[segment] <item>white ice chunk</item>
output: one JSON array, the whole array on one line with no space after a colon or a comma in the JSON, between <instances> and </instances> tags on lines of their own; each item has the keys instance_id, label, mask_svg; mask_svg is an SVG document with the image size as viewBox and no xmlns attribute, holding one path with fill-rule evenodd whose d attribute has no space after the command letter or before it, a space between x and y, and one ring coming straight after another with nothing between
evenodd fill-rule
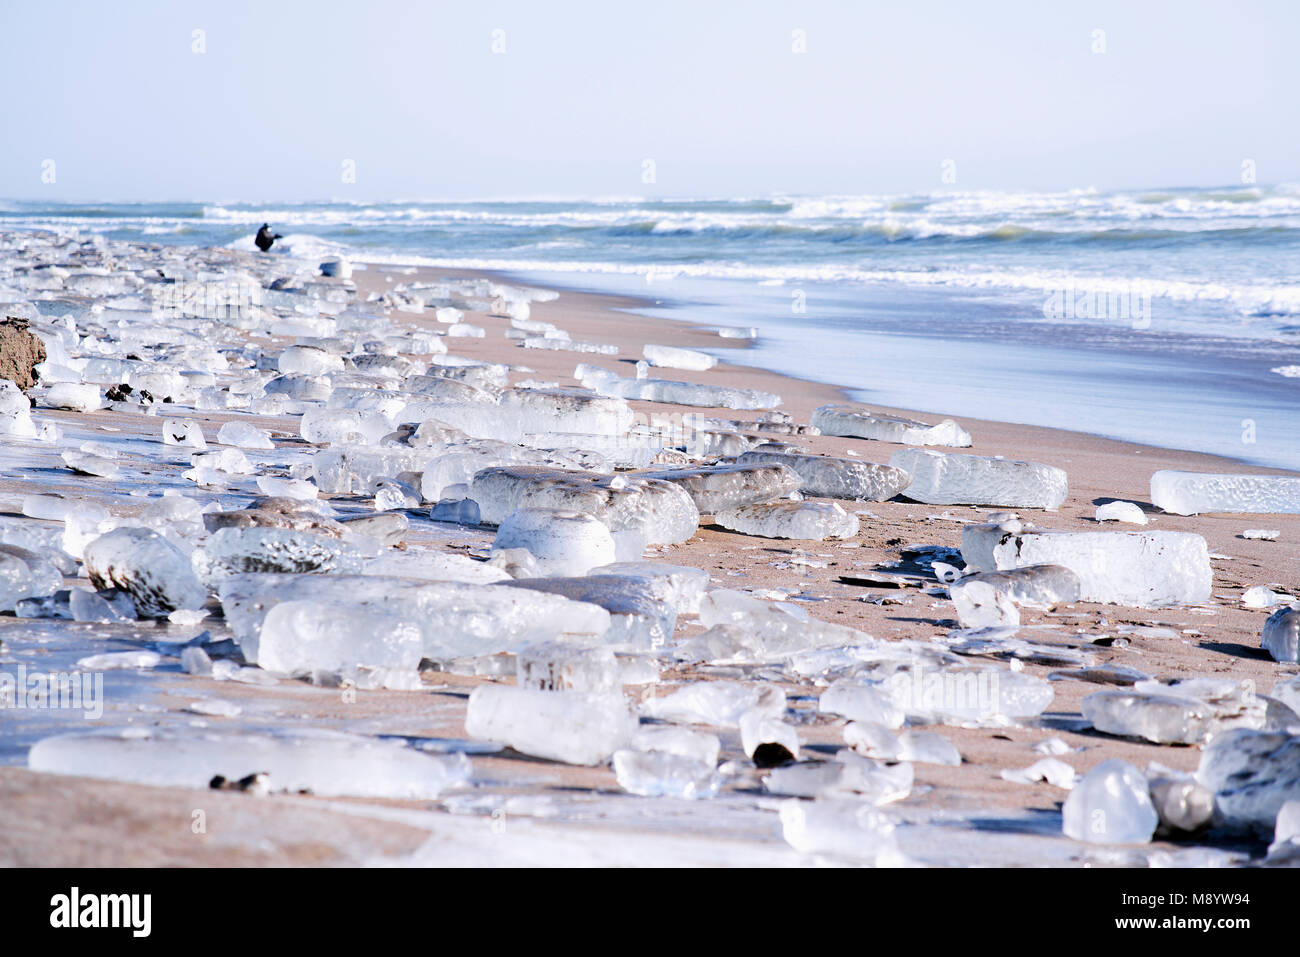
<instances>
[{"instance_id":1,"label":"white ice chunk","mask_svg":"<svg viewBox=\"0 0 1300 957\"><path fill-rule=\"evenodd\" d=\"M799 852L847 858L879 867L896 867L905 864L905 859L898 847L894 824L886 815L861 801L843 800L827 800L807 801L792 799L782 803L779 811L784 839Z\"/></svg>"},{"instance_id":2,"label":"white ice chunk","mask_svg":"<svg viewBox=\"0 0 1300 957\"><path fill-rule=\"evenodd\" d=\"M28 754L28 767L34 771L127 781L151 786L208 789L214 776L237 782L251 774L267 773L269 789L294 794L306 791L321 797L346 796L430 799L469 779L470 765L465 755L434 756L392 741L322 730L306 730L293 733L190 731L133 727L123 730L67 734L38 741Z\"/></svg>"},{"instance_id":3,"label":"white ice chunk","mask_svg":"<svg viewBox=\"0 0 1300 957\"><path fill-rule=\"evenodd\" d=\"M810 423L825 435L855 437L911 445L968 447L972 444L970 434L950 418L933 425L898 417L875 414L849 406L839 405L827 405L814 410Z\"/></svg>"},{"instance_id":4,"label":"white ice chunk","mask_svg":"<svg viewBox=\"0 0 1300 957\"><path fill-rule=\"evenodd\" d=\"M1210 596L1212 577L1206 540L1195 533L1163 531L1141 532L1063 532L1035 530L1014 523L967 525L962 530L962 555L967 564L977 570L1005 570L1028 565L1055 564L1071 569L1080 579L1080 600L1144 607L1157 607L1206 601Z\"/></svg>"},{"instance_id":5,"label":"white ice chunk","mask_svg":"<svg viewBox=\"0 0 1300 957\"><path fill-rule=\"evenodd\" d=\"M872 501L886 501L906 490L911 480L909 473L895 467L856 460L823 456L767 451L760 448L743 453L738 460L738 464L757 463L788 465L800 478L800 491L805 495L844 499Z\"/></svg>"},{"instance_id":6,"label":"white ice chunk","mask_svg":"<svg viewBox=\"0 0 1300 957\"><path fill-rule=\"evenodd\" d=\"M208 594L192 570L190 558L157 533L143 528L129 527L114 530L93 540L85 547L84 560L91 581L100 589L116 588L131 595L141 616L160 618L178 609L197 609L203 607Z\"/></svg>"},{"instance_id":7,"label":"white ice chunk","mask_svg":"<svg viewBox=\"0 0 1300 957\"><path fill-rule=\"evenodd\" d=\"M1274 612L1267 620L1262 630L1261 645L1277 662L1300 662L1300 608L1288 607Z\"/></svg>"},{"instance_id":8,"label":"white ice chunk","mask_svg":"<svg viewBox=\"0 0 1300 957\"><path fill-rule=\"evenodd\" d=\"M845 511L837 502L784 502L750 505L720 511L714 516L717 523L723 527L749 535L773 538L799 539L820 541L829 538L853 538L859 531L859 517Z\"/></svg>"},{"instance_id":9,"label":"white ice chunk","mask_svg":"<svg viewBox=\"0 0 1300 957\"><path fill-rule=\"evenodd\" d=\"M601 765L632 738L637 723L620 694L592 694L570 691L544 691L500 685L480 685L471 693L465 722L466 732L471 738L499 742L525 754L576 765Z\"/></svg>"},{"instance_id":10,"label":"white ice chunk","mask_svg":"<svg viewBox=\"0 0 1300 957\"><path fill-rule=\"evenodd\" d=\"M643 348L643 356L653 366L699 371L711 370L717 363L717 359L702 352L677 347L647 344Z\"/></svg>"},{"instance_id":11,"label":"white ice chunk","mask_svg":"<svg viewBox=\"0 0 1300 957\"><path fill-rule=\"evenodd\" d=\"M1166 512L1185 515L1205 513L1300 513L1300 477L1283 475L1217 474L1168 470L1154 472L1150 482L1152 503Z\"/></svg>"},{"instance_id":12,"label":"white ice chunk","mask_svg":"<svg viewBox=\"0 0 1300 957\"><path fill-rule=\"evenodd\" d=\"M1058 509L1068 496L1067 474L1061 469L1043 464L989 457L938 452L926 449L908 448L894 453L889 464L910 474L912 479L905 492L908 498L928 504L957 504Z\"/></svg>"},{"instance_id":13,"label":"white ice chunk","mask_svg":"<svg viewBox=\"0 0 1300 957\"><path fill-rule=\"evenodd\" d=\"M268 431L256 427L249 423L231 420L223 424L218 431L216 441L224 445L257 450L270 450L275 448Z\"/></svg>"},{"instance_id":14,"label":"white ice chunk","mask_svg":"<svg viewBox=\"0 0 1300 957\"><path fill-rule=\"evenodd\" d=\"M1110 759L1099 764L1078 781L1065 802L1063 809L1063 830L1066 836L1078 841L1107 844L1145 844L1152 839L1158 823L1158 815L1150 799L1148 782L1139 770L1127 762L1117 759Z\"/></svg>"},{"instance_id":15,"label":"white ice chunk","mask_svg":"<svg viewBox=\"0 0 1300 957\"><path fill-rule=\"evenodd\" d=\"M1196 775L1197 781L1215 794L1215 817L1229 828L1253 830L1262 835L1272 835L1280 810L1289 801L1300 800L1300 736L1247 729L1233 729L1213 737L1203 753Z\"/></svg>"},{"instance_id":16,"label":"white ice chunk","mask_svg":"<svg viewBox=\"0 0 1300 957\"><path fill-rule=\"evenodd\" d=\"M96 385L61 382L51 386L45 394L44 402L49 408L86 412L91 412L102 408L103 402L99 389Z\"/></svg>"},{"instance_id":17,"label":"white ice chunk","mask_svg":"<svg viewBox=\"0 0 1300 957\"><path fill-rule=\"evenodd\" d=\"M1114 521L1142 525L1146 525L1148 520L1145 514L1139 506L1134 503L1125 501L1113 501L1097 507L1095 517L1097 522Z\"/></svg>"},{"instance_id":18,"label":"white ice chunk","mask_svg":"<svg viewBox=\"0 0 1300 957\"><path fill-rule=\"evenodd\" d=\"M665 752L622 749L614 753L612 764L619 785L629 793L649 797L671 797L683 799L711 798L715 795L722 781L713 765L704 763L690 757Z\"/></svg>"},{"instance_id":19,"label":"white ice chunk","mask_svg":"<svg viewBox=\"0 0 1300 957\"><path fill-rule=\"evenodd\" d=\"M585 575L595 566L608 564L615 559L614 540L608 528L596 518L586 513L559 509L523 508L511 513L500 524L493 545L493 552L509 548L524 548L535 557L539 575L576 576Z\"/></svg>"}]
</instances>

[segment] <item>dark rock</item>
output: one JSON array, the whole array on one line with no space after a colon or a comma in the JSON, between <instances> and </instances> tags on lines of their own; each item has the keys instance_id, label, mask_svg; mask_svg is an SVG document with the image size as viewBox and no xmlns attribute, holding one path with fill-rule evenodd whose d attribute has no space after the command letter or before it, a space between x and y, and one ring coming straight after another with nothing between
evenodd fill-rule
<instances>
[{"instance_id":1,"label":"dark rock","mask_svg":"<svg viewBox=\"0 0 1300 957\"><path fill-rule=\"evenodd\" d=\"M29 331L27 319L9 317L0 322L0 378L12 380L23 392L35 385L39 377L34 367L45 360L46 354L43 342Z\"/></svg>"}]
</instances>

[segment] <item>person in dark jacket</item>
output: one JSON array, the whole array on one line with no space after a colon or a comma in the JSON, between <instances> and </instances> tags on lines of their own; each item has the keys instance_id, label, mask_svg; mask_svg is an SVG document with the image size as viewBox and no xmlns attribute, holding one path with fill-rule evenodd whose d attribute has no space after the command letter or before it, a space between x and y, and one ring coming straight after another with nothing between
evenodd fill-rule
<instances>
[{"instance_id":1,"label":"person in dark jacket","mask_svg":"<svg viewBox=\"0 0 1300 957\"><path fill-rule=\"evenodd\" d=\"M261 252L266 252L271 248L275 240L283 237L279 234L272 234L268 224L264 223L255 236L255 244Z\"/></svg>"}]
</instances>

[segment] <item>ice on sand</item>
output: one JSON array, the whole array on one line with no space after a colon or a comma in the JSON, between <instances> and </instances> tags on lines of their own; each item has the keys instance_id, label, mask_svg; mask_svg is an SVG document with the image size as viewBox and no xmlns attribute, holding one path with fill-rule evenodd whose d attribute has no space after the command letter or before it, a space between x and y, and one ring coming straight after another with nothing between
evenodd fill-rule
<instances>
[{"instance_id":1,"label":"ice on sand","mask_svg":"<svg viewBox=\"0 0 1300 957\"><path fill-rule=\"evenodd\" d=\"M1020 616L1017 607L1008 594L991 583L979 580L975 575L950 585L949 592L962 628L1016 627L1020 626Z\"/></svg>"},{"instance_id":2,"label":"ice on sand","mask_svg":"<svg viewBox=\"0 0 1300 957\"><path fill-rule=\"evenodd\" d=\"M607 645L587 645L570 641L552 641L530 646L516 653L516 675L518 687L547 691L611 692L621 689L621 668L612 648Z\"/></svg>"},{"instance_id":3,"label":"ice on sand","mask_svg":"<svg viewBox=\"0 0 1300 957\"><path fill-rule=\"evenodd\" d=\"M512 512L525 507L559 508L587 513L602 521L613 532L633 532L649 543L674 544L690 539L698 527L699 513L687 493L672 483L653 478L600 476L576 471L534 466L499 466L483 469L475 474L470 486L470 497L478 503L483 523L497 526Z\"/></svg>"},{"instance_id":4,"label":"ice on sand","mask_svg":"<svg viewBox=\"0 0 1300 957\"><path fill-rule=\"evenodd\" d=\"M493 545L493 553L503 549L522 548L534 556L539 574L549 576L585 576L594 566L612 563L615 557L615 544L609 529L596 518L586 513L559 509L525 508L511 513L500 523Z\"/></svg>"},{"instance_id":5,"label":"ice on sand","mask_svg":"<svg viewBox=\"0 0 1300 957\"><path fill-rule=\"evenodd\" d=\"M1161 607L1209 600L1212 576L1205 539L1193 533L1164 531L1140 532L1061 532L1036 529L1014 520L1007 522L964 526L962 536L962 555L967 564L977 570L1006 570L1023 566L1050 564L1065 566L1078 576L1080 583L1080 600L1144 607Z\"/></svg>"},{"instance_id":6,"label":"ice on sand","mask_svg":"<svg viewBox=\"0 0 1300 957\"><path fill-rule=\"evenodd\" d=\"M1069 838L1089 843L1114 844L1142 844L1150 842L1158 824L1158 815L1150 799L1148 782L1142 772L1124 760L1110 759L1098 765L1080 779L1067 797L1063 809L1063 831Z\"/></svg>"},{"instance_id":7,"label":"ice on sand","mask_svg":"<svg viewBox=\"0 0 1300 957\"><path fill-rule=\"evenodd\" d=\"M423 637L419 624L377 607L325 601L284 601L271 608L262 623L255 662L265 670L287 674L321 671L347 675L362 667L415 673L423 656Z\"/></svg>"},{"instance_id":8,"label":"ice on sand","mask_svg":"<svg viewBox=\"0 0 1300 957\"><path fill-rule=\"evenodd\" d=\"M1161 832L1186 833L1197 831L1208 825L1213 817L1214 795L1191 775L1152 765L1147 772L1150 797L1158 815Z\"/></svg>"},{"instance_id":9,"label":"ice on sand","mask_svg":"<svg viewBox=\"0 0 1300 957\"><path fill-rule=\"evenodd\" d=\"M620 749L613 754L612 764L619 785L630 793L648 797L672 797L684 799L710 798L715 795L722 781L714 766L688 756L659 751Z\"/></svg>"},{"instance_id":10,"label":"ice on sand","mask_svg":"<svg viewBox=\"0 0 1300 957\"><path fill-rule=\"evenodd\" d=\"M252 574L231 576L221 584L220 596L225 615L246 658L258 661L260 636L266 614L282 601L335 602L387 611L395 621L418 621L423 637L423 656L436 661L510 651L566 634L602 637L609 628L610 614L598 605L571 601L561 596L500 585L343 575Z\"/></svg>"},{"instance_id":11,"label":"ice on sand","mask_svg":"<svg viewBox=\"0 0 1300 957\"><path fill-rule=\"evenodd\" d=\"M538 577L519 580L508 584L514 587L558 595L577 602L594 604L607 610L610 616L610 625L604 636L606 642L630 649L649 650L662 647L672 635L675 628L677 615L675 607L659 597L652 583L638 578L623 576L592 575L583 577Z\"/></svg>"},{"instance_id":12,"label":"ice on sand","mask_svg":"<svg viewBox=\"0 0 1300 957\"><path fill-rule=\"evenodd\" d=\"M948 587L955 602L958 592L974 583L983 583L1006 595L1015 605L1043 609L1079 601L1081 585L1078 575L1063 565L1044 564L1023 566L1003 571L981 571L962 577Z\"/></svg>"},{"instance_id":13,"label":"ice on sand","mask_svg":"<svg viewBox=\"0 0 1300 957\"><path fill-rule=\"evenodd\" d=\"M771 688L761 690L756 686L726 681L699 681L685 684L668 694L650 698L642 703L641 712L648 717L679 723L695 723L721 727L738 727L742 714L761 706L766 713L777 716L784 712L785 700L779 689Z\"/></svg>"},{"instance_id":14,"label":"ice on sand","mask_svg":"<svg viewBox=\"0 0 1300 957\"><path fill-rule=\"evenodd\" d=\"M909 763L887 763L864 757L849 749L842 749L833 761L815 761L787 764L772 771L764 781L764 787L770 793L787 796L814 798L842 798L856 795L878 806L906 799L914 784L914 767Z\"/></svg>"},{"instance_id":15,"label":"ice on sand","mask_svg":"<svg viewBox=\"0 0 1300 957\"><path fill-rule=\"evenodd\" d=\"M116 529L90 542L85 548L84 561L92 582L99 589L118 589L132 596L140 616L160 618L178 609L201 609L207 598L207 590L201 585L192 568L190 558L156 532L143 528L129 527Z\"/></svg>"},{"instance_id":16,"label":"ice on sand","mask_svg":"<svg viewBox=\"0 0 1300 957\"><path fill-rule=\"evenodd\" d=\"M1185 515L1205 513L1300 513L1300 476L1198 473L1174 470L1161 470L1153 473L1150 483L1152 503L1166 512Z\"/></svg>"},{"instance_id":17,"label":"ice on sand","mask_svg":"<svg viewBox=\"0 0 1300 957\"><path fill-rule=\"evenodd\" d=\"M428 799L469 780L470 764L464 754L448 757L430 755L391 741L323 730L289 732L168 730L134 727L119 731L76 733L47 738L35 743L28 755L28 767L33 771L120 780L149 785L207 789L215 776L235 782L251 774L267 773L269 789L293 794L304 791L320 796L350 796Z\"/></svg>"},{"instance_id":18,"label":"ice on sand","mask_svg":"<svg viewBox=\"0 0 1300 957\"><path fill-rule=\"evenodd\" d=\"M907 497L926 504L955 504L1058 509L1068 496L1067 474L1061 469L1038 463L962 454L942 453L926 449L908 448L894 453L889 464L910 474L913 478L905 493Z\"/></svg>"},{"instance_id":19,"label":"ice on sand","mask_svg":"<svg viewBox=\"0 0 1300 957\"><path fill-rule=\"evenodd\" d=\"M1134 683L1129 689L1100 691L1083 699L1081 713L1098 730L1111 734L1142 738L1156 743L1195 744L1229 727L1263 727L1267 718L1265 703L1258 698L1250 682L1206 677L1167 682L1144 680Z\"/></svg>"},{"instance_id":20,"label":"ice on sand","mask_svg":"<svg viewBox=\"0 0 1300 957\"><path fill-rule=\"evenodd\" d=\"M800 488L799 476L785 464L746 464L655 470L634 473L637 478L667 481L683 489L690 497L701 514L715 514L722 510L752 504L770 502L784 497Z\"/></svg>"},{"instance_id":21,"label":"ice on sand","mask_svg":"<svg viewBox=\"0 0 1300 957\"><path fill-rule=\"evenodd\" d=\"M595 694L567 691L544 691L500 685L481 685L471 693L465 722L466 732L472 738L502 743L524 754L576 765L597 765L605 762L631 739L637 723L621 694Z\"/></svg>"},{"instance_id":22,"label":"ice on sand","mask_svg":"<svg viewBox=\"0 0 1300 957\"><path fill-rule=\"evenodd\" d=\"M847 858L880 867L896 867L905 863L905 859L898 847L894 824L886 815L861 801L845 800L825 800L807 801L791 799L781 803L779 812L784 839L799 852Z\"/></svg>"},{"instance_id":23,"label":"ice on sand","mask_svg":"<svg viewBox=\"0 0 1300 957\"><path fill-rule=\"evenodd\" d=\"M256 526L247 528L221 527L192 556L193 567L203 581L216 582L227 575L256 572L321 573L351 574L360 570L361 559L356 549L335 537L298 530Z\"/></svg>"},{"instance_id":24,"label":"ice on sand","mask_svg":"<svg viewBox=\"0 0 1300 957\"><path fill-rule=\"evenodd\" d=\"M782 404L781 396L766 392L648 378L623 378L614 372L581 363L575 370L575 377L586 387L592 389L601 395L698 407L748 410L776 408Z\"/></svg>"},{"instance_id":25,"label":"ice on sand","mask_svg":"<svg viewBox=\"0 0 1300 957\"><path fill-rule=\"evenodd\" d=\"M1114 521L1133 524L1144 525L1148 524L1147 517L1140 507L1134 503L1125 501L1113 501L1097 507L1095 517L1097 522Z\"/></svg>"},{"instance_id":26,"label":"ice on sand","mask_svg":"<svg viewBox=\"0 0 1300 957\"><path fill-rule=\"evenodd\" d=\"M1229 828L1254 831L1262 835L1272 835L1280 809L1289 801L1300 800L1300 735L1260 731L1249 729L1234 729L1215 736L1205 748L1196 775L1197 782L1215 794L1215 818Z\"/></svg>"},{"instance_id":27,"label":"ice on sand","mask_svg":"<svg viewBox=\"0 0 1300 957\"><path fill-rule=\"evenodd\" d=\"M1261 645L1277 662L1300 662L1300 609L1293 607L1287 607L1274 612L1266 621L1261 634Z\"/></svg>"},{"instance_id":28,"label":"ice on sand","mask_svg":"<svg viewBox=\"0 0 1300 957\"><path fill-rule=\"evenodd\" d=\"M710 575L706 570L687 566L648 561L626 561L590 568L589 573L596 576L607 575L628 577L640 579L648 583L657 597L673 606L679 614L697 614L709 584Z\"/></svg>"},{"instance_id":29,"label":"ice on sand","mask_svg":"<svg viewBox=\"0 0 1300 957\"><path fill-rule=\"evenodd\" d=\"M853 538L859 531L859 518L847 512L837 503L804 501L806 502L781 502L743 506L719 511L714 518L723 527L749 535L772 538L815 540L819 541L830 538Z\"/></svg>"},{"instance_id":30,"label":"ice on sand","mask_svg":"<svg viewBox=\"0 0 1300 957\"><path fill-rule=\"evenodd\" d=\"M0 544L0 611L11 611L19 601L30 598L47 597L62 588L63 576L60 570L49 560L40 553L16 546Z\"/></svg>"},{"instance_id":31,"label":"ice on sand","mask_svg":"<svg viewBox=\"0 0 1300 957\"><path fill-rule=\"evenodd\" d=\"M646 344L643 348L643 356L652 366L701 371L712 369L717 363L717 359L704 353L684 348L660 345Z\"/></svg>"},{"instance_id":32,"label":"ice on sand","mask_svg":"<svg viewBox=\"0 0 1300 957\"><path fill-rule=\"evenodd\" d=\"M971 445L971 435L950 418L933 425L904 418L875 414L846 405L828 405L817 408L812 414L811 423L825 435L863 438L909 445L967 447Z\"/></svg>"},{"instance_id":33,"label":"ice on sand","mask_svg":"<svg viewBox=\"0 0 1300 957\"><path fill-rule=\"evenodd\" d=\"M761 447L741 454L737 463L786 464L799 476L801 492L806 495L843 499L874 501L886 501L906 490L912 479L906 471L890 466L850 459L823 456L767 451Z\"/></svg>"},{"instance_id":34,"label":"ice on sand","mask_svg":"<svg viewBox=\"0 0 1300 957\"><path fill-rule=\"evenodd\" d=\"M888 729L896 729L902 726L906 716L904 709L897 704L887 688L850 679L840 679L829 686L820 696L818 708L820 712L840 715L855 723L879 726Z\"/></svg>"}]
</instances>

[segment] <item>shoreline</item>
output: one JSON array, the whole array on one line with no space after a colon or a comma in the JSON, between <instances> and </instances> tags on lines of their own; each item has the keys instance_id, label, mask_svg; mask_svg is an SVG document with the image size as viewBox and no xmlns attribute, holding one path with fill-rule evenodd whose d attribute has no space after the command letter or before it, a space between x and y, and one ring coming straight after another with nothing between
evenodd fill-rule
<instances>
[{"instance_id":1,"label":"shoreline","mask_svg":"<svg viewBox=\"0 0 1300 957\"><path fill-rule=\"evenodd\" d=\"M833 390L842 402L867 407L885 414L917 419L952 418L960 422L1005 429L1023 429L1056 433L1124 446L1142 452L1185 456L1197 462L1196 468L1210 471L1231 468L1243 468L1265 474L1300 475L1300 470L1260 464L1244 458L1174 446L1142 442L1061 426L1046 426L995 419L972 417L941 409L925 410L855 399L852 394L856 387L841 382L813 379L773 369L760 364L720 359L718 364L761 371L782 380ZM648 295L606 292L569 283L547 282L544 287L561 293L601 303L613 312L622 313L650 324L668 323L667 330L678 324L694 331L710 327L707 323L686 316L652 315L645 311L651 309L661 312L684 312L693 306L684 298L659 301ZM520 286L536 286L541 273L521 273L503 270L405 265L359 258L355 261L377 271L415 269L424 274L447 278L455 277L482 278ZM724 339L712 335L703 341L691 336L694 347L721 350L743 356L756 351L757 341ZM672 378L685 370L667 369L661 377ZM763 334L761 320L754 320L761 340ZM680 343L665 341L660 344L674 345ZM575 362L586 361L575 354Z\"/></svg>"}]
</instances>

